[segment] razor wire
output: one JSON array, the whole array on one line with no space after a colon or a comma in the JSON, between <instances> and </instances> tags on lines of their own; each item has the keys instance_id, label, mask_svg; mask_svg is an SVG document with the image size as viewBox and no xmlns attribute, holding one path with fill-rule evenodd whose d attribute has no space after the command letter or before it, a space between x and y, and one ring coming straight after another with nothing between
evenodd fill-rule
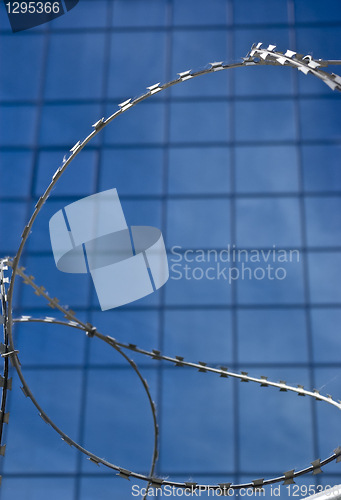
<instances>
[{"instance_id":1,"label":"razor wire","mask_svg":"<svg viewBox=\"0 0 341 500\"><path fill-rule=\"evenodd\" d=\"M154 349L150 351L138 348L135 344L126 344L100 333L91 323L85 323L75 317L75 312L65 307L61 306L57 298L51 298L45 288L34 283L34 276L24 274L25 269L19 266L19 261L35 220L63 172L81 151L102 129L127 110L155 94L187 80L213 72L241 67L269 65L274 66L284 66L294 68L306 75L310 73L321 80L333 90L341 90L341 77L333 73L328 73L321 69L334 65L341 65L341 60L316 60L310 55L304 55L288 50L284 53L275 50L277 46L271 45L262 49L262 42L253 45L249 53L239 62L231 64L220 62L211 63L203 69L195 72L190 70L179 73L176 79L164 84L157 83L147 88L147 92L138 97L129 99L119 104L119 109L106 119L102 118L93 125L94 130L83 140L76 143L71 149L68 158L64 157L62 165L57 169L50 184L35 206L34 211L21 236L21 242L17 253L13 259L7 258L0 260L0 278L3 328L4 332L4 342L1 346L1 355L4 359L4 374L0 381L0 385L3 389L2 394L0 420L0 456L5 454L5 445L1 445L4 423L8 423L9 414L5 412L7 390L11 390L11 379L9 379L8 358L16 371L23 385L22 389L26 397L30 398L44 421L58 433L66 443L87 455L88 459L98 465L102 464L118 472L118 476L128 479L132 477L147 482L147 495L149 486L159 489L167 485L194 491L199 488L218 490L223 495L228 495L228 489L252 488L256 489L282 481L285 485L294 483L295 478L311 472L315 475L321 473L324 466L335 460L341 463L341 446L337 447L332 455L323 460L319 459L312 461L310 466L297 471L293 469L286 472L281 476L269 479L256 479L248 483L241 484L221 483L210 485L200 485L194 482L176 482L154 476L154 471L158 455L158 431L156 406L151 397L147 382L142 376L135 362L128 357L121 349L126 349L159 360L170 362L177 366L194 368L203 373L215 373L224 378L234 378L244 382L254 382L263 387L272 387L279 388L280 392L293 392L301 396L308 396L332 405L341 410L341 401L335 401L330 395L324 396L315 389L309 392L302 385L292 386L283 381L276 382L270 381L265 375L258 378L249 376L247 372L235 373L226 367L214 368L203 362L194 363L186 361L182 356L169 357ZM12 327L14 322L37 322L69 326L83 331L90 337L96 337L108 344L125 358L141 380L148 397L154 421L154 446L151 469L148 476L124 469L105 460L86 450L61 431L43 410L35 399L21 371L19 358L14 346ZM51 317L41 318L34 318L27 316L12 319L12 308L14 284L17 275L21 276L26 284L30 285L38 296L42 296L47 302L49 306L62 312L68 321L62 321ZM3 276L9 265L12 270L11 278ZM6 292L5 283L10 285Z\"/></svg>"}]
</instances>

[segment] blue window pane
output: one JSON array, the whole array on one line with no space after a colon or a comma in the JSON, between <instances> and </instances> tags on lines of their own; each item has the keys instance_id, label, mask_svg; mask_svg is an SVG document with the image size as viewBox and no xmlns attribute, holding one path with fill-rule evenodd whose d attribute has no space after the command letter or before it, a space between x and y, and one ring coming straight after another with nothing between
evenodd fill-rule
<instances>
[{"instance_id":1,"label":"blue window pane","mask_svg":"<svg viewBox=\"0 0 341 500\"><path fill-rule=\"evenodd\" d=\"M74 9L68 12L62 17L57 18L51 22L51 29L78 28L94 28L105 27L107 23L107 0L81 0Z\"/></svg>"},{"instance_id":2,"label":"blue window pane","mask_svg":"<svg viewBox=\"0 0 341 500\"><path fill-rule=\"evenodd\" d=\"M39 88L40 84L42 57L44 46L44 35L36 34L24 38L21 36L11 34L9 35L1 35L0 40L0 57L2 64L2 70L0 74L0 99L5 100L13 100L34 99L38 97Z\"/></svg>"},{"instance_id":3,"label":"blue window pane","mask_svg":"<svg viewBox=\"0 0 341 500\"><path fill-rule=\"evenodd\" d=\"M122 194L141 194L145 195L158 194L162 192L164 153L162 149L135 148L133 149L117 149L113 150L107 149L103 151L100 173L100 189L105 190L116 188L120 197Z\"/></svg>"},{"instance_id":4,"label":"blue window pane","mask_svg":"<svg viewBox=\"0 0 341 500\"><path fill-rule=\"evenodd\" d=\"M225 0L211 0L209 4L205 2L199 2L196 0L186 0L185 2L181 0L174 0L174 17L173 21L175 25L211 25L213 24L224 25L228 22L227 1Z\"/></svg>"},{"instance_id":5,"label":"blue window pane","mask_svg":"<svg viewBox=\"0 0 341 500\"><path fill-rule=\"evenodd\" d=\"M319 362L338 362L339 358L338 354L340 350L341 339L338 333L341 319L341 309L331 309L313 309L311 313L314 355L314 361Z\"/></svg>"},{"instance_id":6,"label":"blue window pane","mask_svg":"<svg viewBox=\"0 0 341 500\"><path fill-rule=\"evenodd\" d=\"M88 195L92 194L95 184L95 173L97 154L95 151L84 150L80 153L67 168L58 182L55 189L51 193L50 197L59 196L75 196ZM59 152L44 152L39 153L38 169L34 191L36 196L41 196L45 191L52 180L52 177L58 168L62 163L63 155Z\"/></svg>"},{"instance_id":7,"label":"blue window pane","mask_svg":"<svg viewBox=\"0 0 341 500\"><path fill-rule=\"evenodd\" d=\"M252 24L256 23L258 24L287 23L288 17L287 4L286 0L277 0L275 5L271 0L261 0L256 3L251 0L238 0L234 2L234 19L236 24Z\"/></svg>"},{"instance_id":8,"label":"blue window pane","mask_svg":"<svg viewBox=\"0 0 341 500\"><path fill-rule=\"evenodd\" d=\"M266 263L261 255L259 262L242 262L234 264L230 263L232 283L233 278L236 284L238 301L242 304L269 304L273 305L282 304L289 304L293 306L304 303L304 289L303 276L302 255L299 256L299 262L297 262L297 254L293 255L291 262L288 253L287 255L288 262L268 261Z\"/></svg>"},{"instance_id":9,"label":"blue window pane","mask_svg":"<svg viewBox=\"0 0 341 500\"><path fill-rule=\"evenodd\" d=\"M309 269L310 279L311 301L314 303L336 303L341 301L341 293L339 285L341 277L341 254L338 252L311 252L309 255Z\"/></svg>"},{"instance_id":10,"label":"blue window pane","mask_svg":"<svg viewBox=\"0 0 341 500\"><path fill-rule=\"evenodd\" d=\"M113 144L149 144L162 143L164 140L164 103L150 102L143 103L129 110L122 115L118 117L104 130L104 135L106 145ZM117 109L112 107L108 110L108 114L114 113Z\"/></svg>"},{"instance_id":11,"label":"blue window pane","mask_svg":"<svg viewBox=\"0 0 341 500\"><path fill-rule=\"evenodd\" d=\"M46 104L43 109L42 117L42 121L40 133L40 142L44 145L60 145L66 148L71 148L80 140L84 138L93 131L91 126L101 118L100 113L100 107L97 105L84 104L80 105L75 104L65 105L60 104L56 105L52 105ZM92 146L97 143L97 137L91 141Z\"/></svg>"},{"instance_id":12,"label":"blue window pane","mask_svg":"<svg viewBox=\"0 0 341 500\"><path fill-rule=\"evenodd\" d=\"M173 148L170 150L169 163L169 192L173 194L183 194L190 193L194 194L207 193L227 193L230 189L230 157L228 148L208 148Z\"/></svg>"},{"instance_id":13,"label":"blue window pane","mask_svg":"<svg viewBox=\"0 0 341 500\"><path fill-rule=\"evenodd\" d=\"M256 147L236 147L236 185L237 191L245 193L258 192L294 192L298 190L298 165L297 150L293 147L285 146L269 146L265 147L258 146Z\"/></svg>"},{"instance_id":14,"label":"blue window pane","mask_svg":"<svg viewBox=\"0 0 341 500\"><path fill-rule=\"evenodd\" d=\"M116 311L109 311L104 314L100 312L92 314L92 322L100 333L113 337L122 342L135 344L144 349L148 350L157 349L158 341L159 313L156 311L125 311L120 309ZM119 365L127 365L126 360L122 357L118 358L113 355L113 348L96 339L91 345L90 362L95 365L106 365L115 363ZM138 365L147 365L151 364L155 368L155 361L135 353L129 352L129 357L137 361Z\"/></svg>"},{"instance_id":15,"label":"blue window pane","mask_svg":"<svg viewBox=\"0 0 341 500\"><path fill-rule=\"evenodd\" d=\"M4 463L4 473L45 473L76 472L76 454L67 444L62 442L57 434L51 432L51 428L40 418L37 410L30 401L23 397L19 381L15 377L11 402L11 422L7 430L7 438L11 445L6 453L6 459ZM23 365L23 373L30 387L36 398L50 418L72 438L77 440L77 430L80 413L81 379L81 370L56 369L25 370Z\"/></svg>"},{"instance_id":16,"label":"blue window pane","mask_svg":"<svg viewBox=\"0 0 341 500\"><path fill-rule=\"evenodd\" d=\"M304 173L304 187L306 191L341 191L341 179L340 156L341 150L340 146L321 146L315 145L313 146L306 146L302 148L302 157Z\"/></svg>"},{"instance_id":17,"label":"blue window pane","mask_svg":"<svg viewBox=\"0 0 341 500\"><path fill-rule=\"evenodd\" d=\"M302 129L302 135L303 139L313 140L314 139L327 139L325 140L339 139L341 128L341 100L336 99L328 100L308 99L300 102L301 119Z\"/></svg>"},{"instance_id":18,"label":"blue window pane","mask_svg":"<svg viewBox=\"0 0 341 500\"><path fill-rule=\"evenodd\" d=\"M263 100L256 102L237 102L235 106L236 112L236 138L238 141L253 140L273 140L280 141L293 140L295 137L295 121L294 106L292 101L267 101Z\"/></svg>"},{"instance_id":19,"label":"blue window pane","mask_svg":"<svg viewBox=\"0 0 341 500\"><path fill-rule=\"evenodd\" d=\"M165 34L157 32L146 32L130 33L115 33L112 35L111 48L111 63L109 69L109 76L108 95L111 97L118 97L123 100L146 92L146 88L159 82L164 83L165 79ZM124 66L124 79L120 69ZM129 66L125 63L129 59ZM135 51L138 46L139 50Z\"/></svg>"},{"instance_id":20,"label":"blue window pane","mask_svg":"<svg viewBox=\"0 0 341 500\"><path fill-rule=\"evenodd\" d=\"M1 180L0 185L0 196L5 198L15 196L20 196L24 197L30 195L30 185L32 173L32 166L33 154L29 152L12 151L8 152L1 151L0 154L0 176Z\"/></svg>"},{"instance_id":21,"label":"blue window pane","mask_svg":"<svg viewBox=\"0 0 341 500\"><path fill-rule=\"evenodd\" d=\"M240 439L242 444L240 451L241 466L243 470L268 471L274 474L292 468L293 457L301 464L309 464L313 455L313 445L311 437L313 433L311 408L309 398L299 397L293 393L282 393L275 389L269 388L254 388L250 383L239 384L240 413L239 418ZM308 370L302 369L267 369L266 374L270 380L284 380L294 385L298 383L304 385L309 380Z\"/></svg>"},{"instance_id":22,"label":"blue window pane","mask_svg":"<svg viewBox=\"0 0 341 500\"><path fill-rule=\"evenodd\" d=\"M211 103L201 102L199 103L177 103L171 104L171 113L170 138L172 142L192 142L196 143L205 142L223 142L229 140L229 104L225 102L217 103Z\"/></svg>"},{"instance_id":23,"label":"blue window pane","mask_svg":"<svg viewBox=\"0 0 341 500\"><path fill-rule=\"evenodd\" d=\"M280 67L272 67L261 66L257 67L248 67L242 68L234 73L234 80L235 94L238 96L252 96L259 95L266 96L283 94L281 95L291 95L293 91L293 72L287 70Z\"/></svg>"},{"instance_id":24,"label":"blue window pane","mask_svg":"<svg viewBox=\"0 0 341 500\"><path fill-rule=\"evenodd\" d=\"M1 238L0 243L1 249L1 253L4 254L14 255L18 250L21 240L21 235L27 221L28 217L26 205L24 202L11 202L0 202L0 211L1 215L0 222L0 230Z\"/></svg>"},{"instance_id":25,"label":"blue window pane","mask_svg":"<svg viewBox=\"0 0 341 500\"><path fill-rule=\"evenodd\" d=\"M305 203L306 207L307 229L308 246L321 246L325 247L330 246L341 246L341 222L340 218L341 206L341 198L337 197L329 198L320 197L318 198L306 198Z\"/></svg>"},{"instance_id":26,"label":"blue window pane","mask_svg":"<svg viewBox=\"0 0 341 500\"><path fill-rule=\"evenodd\" d=\"M305 314L304 310L287 309L283 310L279 309L264 310L260 309L258 310L243 310L238 312L238 345L239 361L243 363L249 363L304 362L308 361L306 324L305 323ZM291 348L295 344L295 349Z\"/></svg>"},{"instance_id":27,"label":"blue window pane","mask_svg":"<svg viewBox=\"0 0 341 500\"><path fill-rule=\"evenodd\" d=\"M165 24L166 20L166 11L167 5L165 0L147 0L143 2L139 0L115 0L113 12L113 26L161 26Z\"/></svg>"},{"instance_id":28,"label":"blue window pane","mask_svg":"<svg viewBox=\"0 0 341 500\"><path fill-rule=\"evenodd\" d=\"M179 246L192 249L203 248L226 248L230 238L229 228L230 214L230 209L229 200L209 199L211 200L176 200L168 202L167 243L167 247Z\"/></svg>"},{"instance_id":29,"label":"blue window pane","mask_svg":"<svg viewBox=\"0 0 341 500\"><path fill-rule=\"evenodd\" d=\"M165 311L164 344L164 350L167 355L171 356L180 355L193 362L203 361L216 364L219 363L223 364L232 362L232 321L231 312L227 310L187 310Z\"/></svg>"},{"instance_id":30,"label":"blue window pane","mask_svg":"<svg viewBox=\"0 0 341 500\"><path fill-rule=\"evenodd\" d=\"M227 35L225 31L208 31L193 31L187 32L179 31L175 31L173 35L173 43L172 72L171 79L174 79L178 73L192 69L194 71L205 67L207 64L218 61L225 61L227 57L226 51L227 41ZM175 86L170 89L173 96L223 95L229 95L228 82L228 70L217 72L190 80ZM202 47L198 52L198 46Z\"/></svg>"},{"instance_id":31,"label":"blue window pane","mask_svg":"<svg viewBox=\"0 0 341 500\"><path fill-rule=\"evenodd\" d=\"M165 452L161 453L161 466L163 470L170 470L176 472L188 471L195 479L195 472L214 472L218 470L231 470L233 466L233 438L232 415L230 408L230 403L232 396L232 387L230 381L216 376L210 377L203 373L198 374L194 371L172 368L163 371L163 383L164 391L167 396L163 401L162 409L163 421L161 440ZM200 418L198 418L198 408L200 408ZM207 449L207 453L202 452Z\"/></svg>"},{"instance_id":32,"label":"blue window pane","mask_svg":"<svg viewBox=\"0 0 341 500\"><path fill-rule=\"evenodd\" d=\"M36 129L37 109L33 106L0 106L0 146L32 146L34 142Z\"/></svg>"},{"instance_id":33,"label":"blue window pane","mask_svg":"<svg viewBox=\"0 0 341 500\"><path fill-rule=\"evenodd\" d=\"M104 34L51 34L46 80L45 95L47 99L58 99L67 98L80 99L100 97L102 89L102 81L104 58ZM60 73L68 76L64 78L59 78ZM82 3L89 3L87 0Z\"/></svg>"},{"instance_id":34,"label":"blue window pane","mask_svg":"<svg viewBox=\"0 0 341 500\"><path fill-rule=\"evenodd\" d=\"M249 199L237 199L237 242L240 247L263 247L272 248L273 245L279 246L295 248L301 245L301 241L299 217L300 215L298 198L287 199L278 197L270 199L261 198Z\"/></svg>"},{"instance_id":35,"label":"blue window pane","mask_svg":"<svg viewBox=\"0 0 341 500\"><path fill-rule=\"evenodd\" d=\"M341 27L329 27L301 27L296 29L297 43L298 51L303 54L312 54L316 60L320 58L327 60L330 59L340 59L341 41L340 37L341 33Z\"/></svg>"},{"instance_id":36,"label":"blue window pane","mask_svg":"<svg viewBox=\"0 0 341 500\"><path fill-rule=\"evenodd\" d=\"M166 303L172 306L186 307L189 306L205 307L210 306L227 306L231 301L231 286L228 280L228 265L218 259L216 263L211 253L210 261L205 255L205 261L199 262L188 262L183 259L180 263L178 255L173 254L169 257L170 277L165 287Z\"/></svg>"},{"instance_id":37,"label":"blue window pane","mask_svg":"<svg viewBox=\"0 0 341 500\"><path fill-rule=\"evenodd\" d=\"M162 225L162 221L161 217L162 213L162 209L161 202L157 200L152 200L148 199L144 200L137 200L121 199L121 202L126 221L128 226L140 225L151 226L161 229Z\"/></svg>"},{"instance_id":38,"label":"blue window pane","mask_svg":"<svg viewBox=\"0 0 341 500\"><path fill-rule=\"evenodd\" d=\"M285 51L290 48L289 41L289 35L288 28L277 27L273 28L264 27L260 28L255 28L249 29L239 29L235 31L234 42L234 58L239 61L241 57L244 57L250 51L253 44L256 43L263 42L263 47L265 48L269 45L276 45L278 51ZM245 67L240 69L236 71L244 71ZM277 9L272 9L273 13ZM283 69L284 72L289 70Z\"/></svg>"},{"instance_id":39,"label":"blue window pane","mask_svg":"<svg viewBox=\"0 0 341 500\"><path fill-rule=\"evenodd\" d=\"M322 3L318 1L304 0L299 1L295 2L295 6L296 22L314 22L331 21L335 22L337 21L341 21L341 7L339 3L332 0L327 0Z\"/></svg>"},{"instance_id":40,"label":"blue window pane","mask_svg":"<svg viewBox=\"0 0 341 500\"><path fill-rule=\"evenodd\" d=\"M16 500L19 498L24 498L28 500L45 500L47 497L50 500L60 500L60 498L67 500L73 500L74 482L73 478L62 477L56 478L48 477L42 478L32 477L20 478L16 477L12 478L4 475L2 483L2 491L5 497L9 500Z\"/></svg>"},{"instance_id":41,"label":"blue window pane","mask_svg":"<svg viewBox=\"0 0 341 500\"><path fill-rule=\"evenodd\" d=\"M153 419L147 395L139 378L127 362L127 369L117 370L98 369L94 370L90 369L87 388L84 446L89 449L96 450L99 456L105 456L107 460L126 468L145 472L149 470L153 451ZM144 373L148 380L148 384L154 397L156 386L156 369L150 369ZM82 468L84 472L93 472L94 465L84 458L82 462ZM118 359L119 354L115 351L113 355Z\"/></svg>"}]
</instances>

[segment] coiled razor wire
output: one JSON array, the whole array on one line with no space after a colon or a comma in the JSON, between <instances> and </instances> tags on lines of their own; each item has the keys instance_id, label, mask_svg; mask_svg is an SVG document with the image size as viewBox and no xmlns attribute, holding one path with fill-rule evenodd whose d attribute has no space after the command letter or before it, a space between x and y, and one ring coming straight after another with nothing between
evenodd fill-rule
<instances>
[{"instance_id":1,"label":"coiled razor wire","mask_svg":"<svg viewBox=\"0 0 341 500\"><path fill-rule=\"evenodd\" d=\"M4 370L0 380L2 395L0 414L0 455L5 456L5 445L1 445L4 423L8 424L9 414L5 412L7 390L11 389L12 379L9 379L8 360L10 360L22 383L22 389L25 396L30 398L37 409L41 418L55 430L67 444L74 447L86 455L91 462L103 465L118 472L118 476L127 479L131 478L147 481L147 493L149 487L160 488L168 486L194 491L199 488L217 490L222 495L228 495L230 489L252 488L257 489L267 485L281 482L285 485L294 484L294 479L307 473L318 474L322 472L322 468L333 461L341 462L341 446L337 447L332 455L323 460L319 459L312 461L310 466L297 471L293 469L285 472L281 476L268 479L257 479L245 484L220 483L211 485L201 485L195 482L176 482L154 476L154 471L158 455L158 429L155 404L152 399L147 382L142 376L136 364L121 349L132 351L157 360L170 362L179 367L187 366L204 373L215 373L224 378L232 377L243 382L254 382L263 387L276 387L282 392L292 391L300 396L308 396L332 405L341 410L341 400L335 401L330 395L324 396L318 390L308 391L302 385L290 386L284 381L272 382L265 375L258 378L249 376L247 372L236 373L223 366L219 368L210 367L206 362L195 363L186 361L182 356L169 357L154 349L150 351L139 348L134 344L122 343L107 335L103 335L91 323L85 323L77 318L74 311L60 305L58 298L51 298L45 288L36 284L33 276L24 274L25 268L19 266L20 257L35 220L50 193L65 170L85 146L105 127L117 117L142 101L161 91L184 81L213 72L241 67L266 65L291 67L297 69L306 75L310 73L320 79L332 89L341 91L341 77L332 73L328 73L321 69L333 65L341 65L341 60L316 60L310 55L304 55L288 50L284 53L275 50L277 46L271 45L262 49L262 42L254 45L242 62L230 64L219 62L210 63L205 69L195 72L191 70L179 73L177 78L165 84L158 83L147 88L147 93L133 99L129 99L120 104L118 110L106 119L102 118L93 125L94 130L82 141L78 141L70 151L71 153L53 175L51 183L36 204L35 209L21 236L21 243L15 258L0 259L0 280L2 316L0 317L4 332L4 344L0 345L1 355L4 359ZM34 397L21 371L19 358L14 346L12 328L15 322L46 323L64 325L84 331L90 337L97 337L112 347L123 356L134 370L142 383L150 404L154 423L154 447L150 472L148 476L124 469L101 458L82 447L59 429L43 410ZM17 275L23 278L25 284L29 285L35 290L35 294L44 298L50 307L63 313L67 321L59 320L51 317L39 318L24 316L12 319L12 304L15 279ZM8 270L9 265L12 270L11 278L5 277L4 273ZM9 285L7 292L5 284Z\"/></svg>"}]
</instances>

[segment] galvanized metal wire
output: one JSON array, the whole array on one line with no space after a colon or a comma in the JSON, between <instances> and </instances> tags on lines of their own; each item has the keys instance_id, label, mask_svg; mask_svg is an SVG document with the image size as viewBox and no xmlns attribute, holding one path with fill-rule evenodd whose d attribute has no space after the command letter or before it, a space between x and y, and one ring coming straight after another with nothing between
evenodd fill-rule
<instances>
[{"instance_id":1,"label":"galvanized metal wire","mask_svg":"<svg viewBox=\"0 0 341 500\"><path fill-rule=\"evenodd\" d=\"M193 368L203 373L215 373L224 378L234 378L244 382L252 382L264 387L276 387L282 392L290 391L301 396L307 396L329 404L341 410L341 401L336 401L329 395L324 396L317 390L307 390L301 384L296 387L289 385L284 381L274 382L263 376L259 378L250 376L247 372L236 373L223 366L219 368L209 366L205 361L195 362L187 361L181 356L170 357L154 349L150 351L140 348L133 344L123 343L107 335L100 333L95 326L78 319L73 311L61 305L58 299L50 296L44 287L36 284L33 276L25 274L25 269L19 266L21 255L35 220L63 172L87 144L107 125L134 106L153 95L182 82L210 73L223 70L251 66L269 65L274 66L285 66L297 69L306 75L310 73L321 80L333 90L341 91L341 76L325 72L323 68L333 65L340 65L341 61L314 59L309 55L305 56L289 50L284 53L275 50L275 46L271 45L262 49L262 43L252 46L251 50L241 62L230 64L219 62L210 63L205 69L195 72L191 70L179 73L176 79L164 84L157 83L147 88L147 93L119 104L119 109L106 119L102 118L93 125L93 131L83 140L76 143L70 151L68 158L64 158L62 165L58 168L44 194L39 198L33 213L22 234L20 246L14 258L0 259L0 276L2 319L4 334L4 342L0 349L4 362L4 371L1 379L2 394L0 416L0 455L5 455L5 447L2 443L3 425L8 423L9 414L5 413L7 390L11 389L8 360L10 359L22 383L23 393L32 400L43 420L53 428L67 444L74 447L86 455L88 459L98 465L101 464L118 472L119 476L126 479L133 477L147 482L147 487L162 488L162 484L194 491L199 488L209 488L220 491L221 495L228 495L228 489L257 488L276 483L292 484L295 478L308 473L319 474L326 465L333 461L341 462L341 448L337 447L332 455L324 459L313 460L305 469L285 471L281 476L268 479L256 479L248 483L234 484L227 482L210 485L202 485L192 482L177 482L155 476L154 472L158 454L158 431L156 407L152 399L147 382L142 376L135 362L126 355L123 350L139 353L158 361L162 360L178 366ZM81 446L60 430L40 406L34 397L22 373L18 353L15 349L13 338L13 324L20 322L43 323L65 325L82 331L90 337L97 337L120 353L135 371L146 392L152 412L154 427L154 445L151 468L148 476L124 469L101 458ZM14 286L17 275L24 279L24 283L32 287L37 295L42 296L52 308L60 311L65 317L67 321L50 317L38 318L27 316L13 318L12 311ZM11 269L11 277L4 277L9 265ZM8 291L5 284L9 285Z\"/></svg>"}]
</instances>

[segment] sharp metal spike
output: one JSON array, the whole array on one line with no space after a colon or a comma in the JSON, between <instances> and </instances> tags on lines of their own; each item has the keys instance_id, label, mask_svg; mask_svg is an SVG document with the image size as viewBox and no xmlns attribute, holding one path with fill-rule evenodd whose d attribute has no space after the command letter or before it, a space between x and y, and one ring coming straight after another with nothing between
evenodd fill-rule
<instances>
[{"instance_id":1,"label":"sharp metal spike","mask_svg":"<svg viewBox=\"0 0 341 500\"><path fill-rule=\"evenodd\" d=\"M0 455L4 457L5 455L6 449L6 445L2 445L1 447L0 445Z\"/></svg>"},{"instance_id":2,"label":"sharp metal spike","mask_svg":"<svg viewBox=\"0 0 341 500\"><path fill-rule=\"evenodd\" d=\"M321 459L318 459L310 463L312 464L314 469L312 473L314 475L315 475L319 474L323 472L321 468L320 467Z\"/></svg>"},{"instance_id":3,"label":"sharp metal spike","mask_svg":"<svg viewBox=\"0 0 341 500\"><path fill-rule=\"evenodd\" d=\"M227 372L228 370L228 368L226 367L221 366L220 368L223 372ZM222 373L221 372L220 377L227 378L228 378L228 375L224 373Z\"/></svg>"},{"instance_id":4,"label":"sharp metal spike","mask_svg":"<svg viewBox=\"0 0 341 500\"><path fill-rule=\"evenodd\" d=\"M269 45L267 48L268 51L273 52L276 47L276 45Z\"/></svg>"},{"instance_id":5,"label":"sharp metal spike","mask_svg":"<svg viewBox=\"0 0 341 500\"><path fill-rule=\"evenodd\" d=\"M130 471L120 468L119 471L120 472L116 475L118 476L125 479L130 481L129 476L131 475L131 471Z\"/></svg>"},{"instance_id":6,"label":"sharp metal spike","mask_svg":"<svg viewBox=\"0 0 341 500\"><path fill-rule=\"evenodd\" d=\"M200 362L197 363L203 367L204 368L199 368L198 371L201 372L206 373L207 371L204 367L207 366L207 363L203 362L198 361Z\"/></svg>"},{"instance_id":7,"label":"sharp metal spike","mask_svg":"<svg viewBox=\"0 0 341 500\"><path fill-rule=\"evenodd\" d=\"M73 153L78 149L81 144L81 141L79 141L69 150Z\"/></svg>"},{"instance_id":8,"label":"sharp metal spike","mask_svg":"<svg viewBox=\"0 0 341 500\"><path fill-rule=\"evenodd\" d=\"M289 50L287 50L284 55L289 58L293 58L296 54L296 52Z\"/></svg>"},{"instance_id":9,"label":"sharp metal spike","mask_svg":"<svg viewBox=\"0 0 341 500\"><path fill-rule=\"evenodd\" d=\"M290 470L286 472L284 472L285 480L283 483L283 485L286 485L295 484L294 479L293 481L294 475L294 470Z\"/></svg>"},{"instance_id":10,"label":"sharp metal spike","mask_svg":"<svg viewBox=\"0 0 341 500\"><path fill-rule=\"evenodd\" d=\"M287 389L285 387L281 387L283 388L280 388L280 392L287 392ZM279 383L285 386L286 385L286 381L284 381L280 380Z\"/></svg>"},{"instance_id":11,"label":"sharp metal spike","mask_svg":"<svg viewBox=\"0 0 341 500\"><path fill-rule=\"evenodd\" d=\"M247 377L248 373L249 372L243 372L242 370L241 374L245 377ZM249 382L249 380L245 378L241 378L241 382Z\"/></svg>"},{"instance_id":12,"label":"sharp metal spike","mask_svg":"<svg viewBox=\"0 0 341 500\"><path fill-rule=\"evenodd\" d=\"M103 117L94 124L91 126L96 129L94 130L99 130L104 124L104 119L105 121L104 117Z\"/></svg>"},{"instance_id":13,"label":"sharp metal spike","mask_svg":"<svg viewBox=\"0 0 341 500\"><path fill-rule=\"evenodd\" d=\"M87 457L87 459L98 466L99 466L99 464L98 460L92 457Z\"/></svg>"}]
</instances>

